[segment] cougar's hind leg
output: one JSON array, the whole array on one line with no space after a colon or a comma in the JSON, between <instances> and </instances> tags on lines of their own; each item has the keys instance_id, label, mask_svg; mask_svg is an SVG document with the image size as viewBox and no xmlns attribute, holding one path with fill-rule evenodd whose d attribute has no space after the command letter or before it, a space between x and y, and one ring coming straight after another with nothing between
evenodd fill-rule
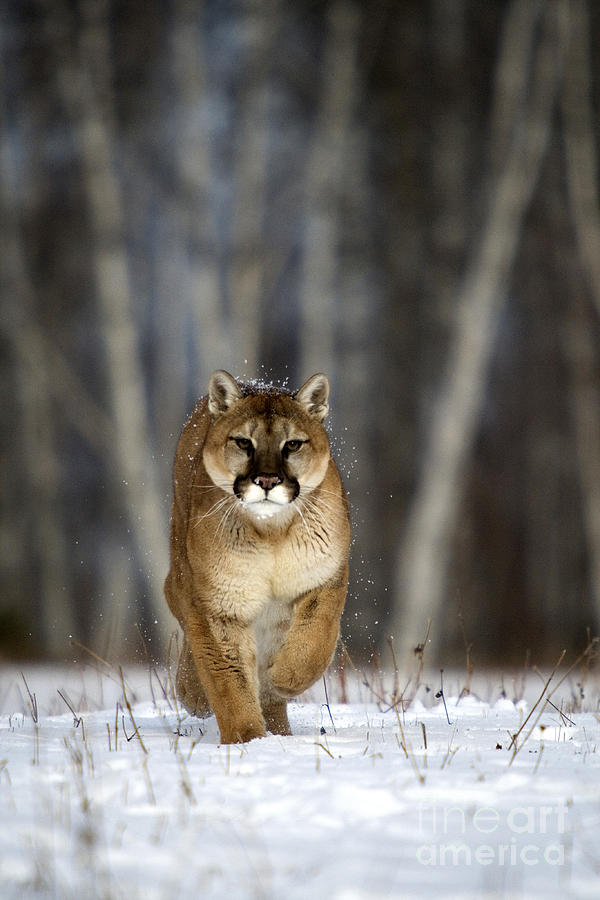
<instances>
[{"instance_id":1,"label":"cougar's hind leg","mask_svg":"<svg viewBox=\"0 0 600 900\"><path fill-rule=\"evenodd\" d=\"M287 700L276 693L271 689L261 692L261 705L266 726L269 732L276 735L292 735L287 713Z\"/></svg>"}]
</instances>

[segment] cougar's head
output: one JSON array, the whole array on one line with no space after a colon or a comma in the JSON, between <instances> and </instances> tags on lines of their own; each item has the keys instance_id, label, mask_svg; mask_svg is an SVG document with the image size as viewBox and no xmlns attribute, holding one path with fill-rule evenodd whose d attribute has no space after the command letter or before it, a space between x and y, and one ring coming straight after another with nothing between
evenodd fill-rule
<instances>
[{"instance_id":1,"label":"cougar's head","mask_svg":"<svg viewBox=\"0 0 600 900\"><path fill-rule=\"evenodd\" d=\"M328 412L329 382L324 374L313 375L294 395L277 388L257 388L239 383L225 371L219 370L212 375L209 384L208 407L212 420L203 449L203 465L214 484L237 497L247 514L258 519L281 516L297 498L311 493L320 485L326 474L330 457L329 441L322 423Z\"/></svg>"}]
</instances>

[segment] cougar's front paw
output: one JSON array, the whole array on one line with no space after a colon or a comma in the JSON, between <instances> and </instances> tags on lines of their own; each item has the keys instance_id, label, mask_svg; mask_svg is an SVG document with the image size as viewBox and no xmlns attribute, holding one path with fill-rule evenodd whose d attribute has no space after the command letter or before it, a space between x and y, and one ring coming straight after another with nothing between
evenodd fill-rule
<instances>
[{"instance_id":1,"label":"cougar's front paw","mask_svg":"<svg viewBox=\"0 0 600 900\"><path fill-rule=\"evenodd\" d=\"M320 677L321 671L313 666L308 667L295 664L294 658L287 655L278 654L267 671L272 685L281 696L289 698L297 696L306 690Z\"/></svg>"},{"instance_id":2,"label":"cougar's front paw","mask_svg":"<svg viewBox=\"0 0 600 900\"><path fill-rule=\"evenodd\" d=\"M235 723L233 722L223 723L219 723L220 735L220 743L224 744L245 743L257 738L265 737L267 733L264 722L262 719L255 721Z\"/></svg>"}]
</instances>

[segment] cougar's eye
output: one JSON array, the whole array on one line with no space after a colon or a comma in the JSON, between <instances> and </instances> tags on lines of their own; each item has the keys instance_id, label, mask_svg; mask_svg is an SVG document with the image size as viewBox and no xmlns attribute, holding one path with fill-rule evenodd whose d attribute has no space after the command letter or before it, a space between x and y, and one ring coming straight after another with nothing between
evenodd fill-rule
<instances>
[{"instance_id":1,"label":"cougar's eye","mask_svg":"<svg viewBox=\"0 0 600 900\"><path fill-rule=\"evenodd\" d=\"M298 451L305 442L299 439L294 439L286 441L285 445L285 449L289 452L293 452Z\"/></svg>"},{"instance_id":2,"label":"cougar's eye","mask_svg":"<svg viewBox=\"0 0 600 900\"><path fill-rule=\"evenodd\" d=\"M248 453L252 450L252 442L249 438L241 437L234 437L230 438L235 442L238 448Z\"/></svg>"}]
</instances>

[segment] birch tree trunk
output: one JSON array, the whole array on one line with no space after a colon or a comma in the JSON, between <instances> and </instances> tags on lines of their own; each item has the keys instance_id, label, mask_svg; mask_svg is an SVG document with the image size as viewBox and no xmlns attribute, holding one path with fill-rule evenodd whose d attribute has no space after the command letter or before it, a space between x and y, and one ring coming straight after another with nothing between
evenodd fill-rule
<instances>
[{"instance_id":1,"label":"birch tree trunk","mask_svg":"<svg viewBox=\"0 0 600 900\"><path fill-rule=\"evenodd\" d=\"M14 349L17 364L15 368L21 418L20 443L23 485L22 494L26 499L25 526L32 537L20 559L20 572L39 571L39 596L31 601L30 614L41 622L41 634L45 650L52 657L65 658L74 629L71 583L60 493L60 464L55 443L55 420L50 371L45 345L36 321L34 290L27 272L18 211L24 206L18 191L17 164L9 130L1 127L0 184L0 219L3 242L0 258L0 279L6 304L4 328ZM4 118L3 105L0 109L0 127ZM4 98L4 86L0 84L0 97ZM16 560L6 560L12 568ZM11 522L13 530L19 526ZM33 185L39 178L32 177Z\"/></svg>"},{"instance_id":2,"label":"birch tree trunk","mask_svg":"<svg viewBox=\"0 0 600 900\"><path fill-rule=\"evenodd\" d=\"M578 293L572 314L569 351L574 418L590 573L591 590L596 613L596 627L600 627L600 390L598 384L599 359L598 349L593 340L593 326L598 324L600 313L600 219L597 168L598 164L592 96L589 8L586 0L570 0L570 34L562 97L562 108L567 167L568 193L577 240L587 278L587 285L595 310L595 324L590 311L586 310L584 296Z\"/></svg>"},{"instance_id":3,"label":"birch tree trunk","mask_svg":"<svg viewBox=\"0 0 600 900\"><path fill-rule=\"evenodd\" d=\"M165 639L172 627L163 594L163 583L168 565L166 527L169 509L161 501L147 418L147 405L129 284L126 254L123 239L123 212L119 184L115 169L115 131L110 83L110 49L108 41L108 6L105 0L81 6L83 17L79 27L78 59L75 71L62 64L59 74L62 95L71 114L81 153L84 192L89 214L96 293L100 320L100 334L106 355L109 400L116 438L112 458L106 459L106 465L113 478L113 491L124 506L137 558L148 588L150 611L157 627L154 633ZM111 612L121 617L124 597L116 596L111 601L118 607ZM63 6L58 14L64 27L66 19ZM109 616L111 598L105 597Z\"/></svg>"},{"instance_id":4,"label":"birch tree trunk","mask_svg":"<svg viewBox=\"0 0 600 900\"><path fill-rule=\"evenodd\" d=\"M431 126L433 134L432 187L438 212L432 225L435 263L432 274L426 273L431 283L430 291L438 317L446 323L452 321L458 276L463 265L467 234L466 229L468 217L467 196L469 153L469 136L467 124L469 118L468 97L464 59L467 53L467 19L466 0L436 0L432 5L432 21L433 39L436 50L436 90L438 105Z\"/></svg>"},{"instance_id":5,"label":"birch tree trunk","mask_svg":"<svg viewBox=\"0 0 600 900\"><path fill-rule=\"evenodd\" d=\"M229 269L229 298L232 315L230 327L235 338L235 354L251 374L259 373L261 337L265 304L264 294L266 273L265 268L266 255L263 241L267 171L269 122L270 66L279 27L280 13L280 0L271 0L255 6L252 22L248 25L249 43L249 58L245 70L239 126L236 131L234 160L232 177L236 189L232 229L232 257Z\"/></svg>"},{"instance_id":6,"label":"birch tree trunk","mask_svg":"<svg viewBox=\"0 0 600 900\"><path fill-rule=\"evenodd\" d=\"M354 538L351 560L351 583L356 596L356 631L360 630L360 646L374 644L382 611L378 595L381 551L381 530L380 499L389 494L389 487L373 477L372 452L377 452L374 435L378 433L377 420L379 409L375 393L384 364L378 355L376 330L371 326L380 311L381 301L374 271L369 230L368 135L363 123L356 115L348 125L340 175L344 186L340 207L340 217L344 223L340 236L336 305L341 313L337 326L337 388L332 404L331 424L333 451L349 491ZM356 83L353 107L362 101Z\"/></svg>"},{"instance_id":7,"label":"birch tree trunk","mask_svg":"<svg viewBox=\"0 0 600 900\"><path fill-rule=\"evenodd\" d=\"M302 271L300 277L300 362L301 379L325 369L335 382L335 337L339 310L343 310L343 301L337 302L340 231L340 196L343 190L344 157L357 88L357 48L359 35L360 17L357 6L345 0L339 0L330 6L325 50L322 63L323 83L314 128L314 137L306 172L305 219Z\"/></svg>"},{"instance_id":8,"label":"birch tree trunk","mask_svg":"<svg viewBox=\"0 0 600 900\"><path fill-rule=\"evenodd\" d=\"M463 491L465 465L471 452L484 392L498 313L503 305L522 230L523 219L535 187L548 140L563 51L565 27L564 3L556 2L544 7L542 34L535 55L529 90L529 109L517 101L511 111L497 99L494 108L510 116L512 140L501 171L490 193L489 209L479 245L472 257L457 303L454 337L446 376L432 424L418 486L400 548L394 613L391 630L402 655L406 657L418 642L428 619L433 619L432 652L443 637L440 632L451 543ZM534 23L530 17L530 0L513 0L508 12L509 22L504 38L498 72L506 71L506 55L518 54L513 65L523 67L518 53L529 52L534 40ZM510 46L506 35L526 29L529 40ZM492 123L492 134L499 130L501 123ZM503 91L504 85L496 79L496 91Z\"/></svg>"},{"instance_id":9,"label":"birch tree trunk","mask_svg":"<svg viewBox=\"0 0 600 900\"><path fill-rule=\"evenodd\" d=\"M211 198L212 167L210 155L207 119L209 104L202 26L205 4L187 0L176 0L171 51L173 67L174 90L180 112L176 149L177 189L172 217L176 246L181 245L181 265L176 269L178 253L170 261L161 259L168 264L164 272L165 298L165 311L171 306L169 282L172 276L181 293L180 307L189 311L195 327L197 355L194 365L199 395L206 392L210 375L217 368L227 367L233 361L232 342L225 322L223 292L219 277L218 264L219 249Z\"/></svg>"}]
</instances>

